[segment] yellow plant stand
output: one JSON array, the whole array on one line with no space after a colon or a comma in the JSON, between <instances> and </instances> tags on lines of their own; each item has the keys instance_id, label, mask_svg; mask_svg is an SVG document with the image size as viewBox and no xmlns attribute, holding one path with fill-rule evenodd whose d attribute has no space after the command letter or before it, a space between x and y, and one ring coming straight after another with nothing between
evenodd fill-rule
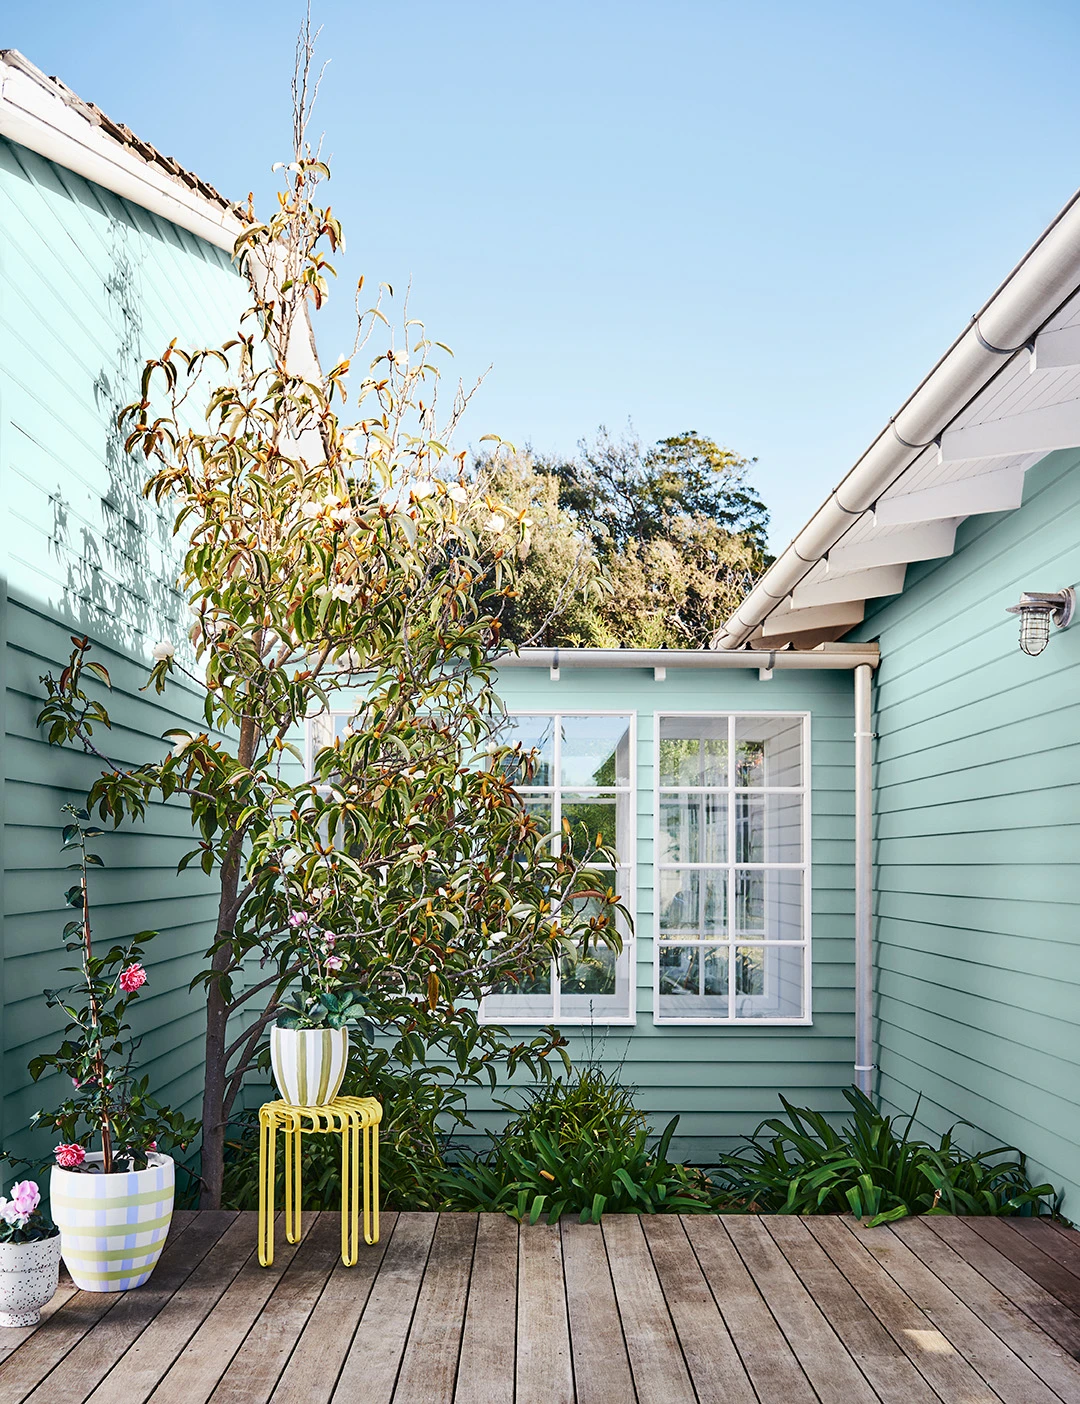
<instances>
[{"instance_id":1,"label":"yellow plant stand","mask_svg":"<svg viewBox=\"0 0 1080 1404\"><path fill-rule=\"evenodd\" d=\"M378 1127L383 1113L379 1102L371 1098L339 1097L323 1106L299 1106L280 1100L265 1103L260 1110L259 1229L259 1262L264 1267L273 1263L277 1131L283 1131L285 1144L285 1231L289 1244L300 1242L302 1193L301 1174L303 1132L336 1133L342 1138L341 1169L342 1196L341 1219L342 1262L353 1267L358 1260L360 1186L362 1177L363 1230L365 1243L377 1243L379 1235Z\"/></svg>"}]
</instances>

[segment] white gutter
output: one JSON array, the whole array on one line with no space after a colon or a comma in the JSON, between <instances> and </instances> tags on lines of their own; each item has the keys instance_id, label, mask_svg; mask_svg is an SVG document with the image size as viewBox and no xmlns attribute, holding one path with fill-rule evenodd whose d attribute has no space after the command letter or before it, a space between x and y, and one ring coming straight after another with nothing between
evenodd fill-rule
<instances>
[{"instance_id":1,"label":"white gutter","mask_svg":"<svg viewBox=\"0 0 1080 1404\"><path fill-rule=\"evenodd\" d=\"M711 669L731 668L754 669L850 670L863 666L875 669L879 660L877 644L830 644L804 651L782 648L771 650L716 650L565 648L529 648L499 656L495 661L496 668L548 668L554 670L573 667L596 668Z\"/></svg>"},{"instance_id":2,"label":"white gutter","mask_svg":"<svg viewBox=\"0 0 1080 1404\"><path fill-rule=\"evenodd\" d=\"M855 1086L869 1097L873 1091L872 1081L874 1068L872 1012L873 987L872 868L872 711L871 696L872 668L860 664L854 674L855 774Z\"/></svg>"},{"instance_id":3,"label":"white gutter","mask_svg":"<svg viewBox=\"0 0 1080 1404\"><path fill-rule=\"evenodd\" d=\"M1027 347L1037 332L1080 284L1080 196L1078 192L972 321L799 534L774 563L712 641L717 649L733 649L744 643L778 602L784 599L851 526L949 424L1012 357Z\"/></svg>"},{"instance_id":4,"label":"white gutter","mask_svg":"<svg viewBox=\"0 0 1080 1404\"><path fill-rule=\"evenodd\" d=\"M15 50L6 50L0 64L0 135L164 218L231 254L236 238L243 227L236 215L189 187L181 179L129 149L103 131L91 108L45 75Z\"/></svg>"}]
</instances>

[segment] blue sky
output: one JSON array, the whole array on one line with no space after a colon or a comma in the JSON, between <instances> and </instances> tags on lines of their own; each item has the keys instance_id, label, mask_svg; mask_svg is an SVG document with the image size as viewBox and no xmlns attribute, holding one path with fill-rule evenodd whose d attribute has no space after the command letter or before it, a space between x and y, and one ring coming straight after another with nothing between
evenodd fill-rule
<instances>
[{"instance_id":1,"label":"blue sky","mask_svg":"<svg viewBox=\"0 0 1080 1404\"><path fill-rule=\"evenodd\" d=\"M571 451L582 435L632 422L646 440L694 427L758 461L755 478L773 514L773 548L784 545L1080 182L1080 6L1037 0L884 4L605 0L412 0L407 4L315 0L327 69L316 119L333 164L332 199L349 237L341 278L412 285L412 310L457 351L457 370L468 379L493 365L464 425L464 441L490 431L542 450ZM231 195L272 193L271 162L287 158L292 47L299 3L145 5L56 1L6 14L0 39ZM319 334L325 354L346 347L346 286Z\"/></svg>"}]
</instances>

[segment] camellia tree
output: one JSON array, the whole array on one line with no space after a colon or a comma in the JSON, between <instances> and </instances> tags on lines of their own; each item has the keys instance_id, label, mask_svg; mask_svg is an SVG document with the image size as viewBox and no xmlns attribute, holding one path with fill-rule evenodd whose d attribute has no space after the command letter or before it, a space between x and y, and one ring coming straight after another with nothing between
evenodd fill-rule
<instances>
[{"instance_id":1,"label":"camellia tree","mask_svg":"<svg viewBox=\"0 0 1080 1404\"><path fill-rule=\"evenodd\" d=\"M600 942L617 947L617 895L590 865L603 836L575 842L541 833L512 787L530 761L501 743L491 666L527 520L464 476L448 438L469 397L460 388L440 421L436 348L407 317L396 342L380 305L359 317L354 355L322 371L312 355L309 316L324 305L341 226L315 199L328 170L305 144L306 84L302 70L294 158L273 219L247 224L235 248L254 295L235 337L220 348L185 350L173 344L144 368L141 398L125 410L128 452L142 453L152 469L145 493L175 511L175 530L185 543L181 584L194 615L191 651L161 643L149 680L160 693L179 671L204 691L203 730L169 733L167 754L126 769L108 757L106 708L97 693L110 679L79 639L63 674L45 680L49 696L41 718L52 741L80 744L104 761L88 807L113 824L142 817L151 801L180 799L189 806L198 842L179 865L199 864L219 888L216 932L198 981L206 1001L205 1088L202 1110L202 1204L220 1205L226 1130L270 1023L307 991L340 1007L345 994L402 1067L437 1056L470 1081L522 1070L541 1078L564 1042L554 1028L522 1043L480 1021L480 1000L560 958L573 962ZM352 362L373 336L390 342L353 386ZM303 736L309 724L315 734L310 774L304 770Z\"/></svg>"}]
</instances>

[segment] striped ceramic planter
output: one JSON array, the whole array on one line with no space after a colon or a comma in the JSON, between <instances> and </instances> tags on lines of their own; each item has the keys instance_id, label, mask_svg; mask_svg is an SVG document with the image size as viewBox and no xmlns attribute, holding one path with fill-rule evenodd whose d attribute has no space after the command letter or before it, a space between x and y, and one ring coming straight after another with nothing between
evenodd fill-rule
<instances>
[{"instance_id":1,"label":"striped ceramic planter","mask_svg":"<svg viewBox=\"0 0 1080 1404\"><path fill-rule=\"evenodd\" d=\"M346 1069L348 1058L348 1033L346 1029L318 1029L298 1030L272 1026L271 1031L271 1061L275 1080L284 1100L294 1105L320 1106L331 1102L339 1091Z\"/></svg>"},{"instance_id":2,"label":"striped ceramic planter","mask_svg":"<svg viewBox=\"0 0 1080 1404\"><path fill-rule=\"evenodd\" d=\"M149 1278L164 1246L172 1214L174 1193L174 1162L170 1156L152 1152L147 1170L106 1174L71 1171L54 1165L50 1182L51 1215L60 1230L62 1258L75 1285L85 1291L118 1291L138 1287ZM101 1163L101 1152L88 1154L85 1163Z\"/></svg>"}]
</instances>

